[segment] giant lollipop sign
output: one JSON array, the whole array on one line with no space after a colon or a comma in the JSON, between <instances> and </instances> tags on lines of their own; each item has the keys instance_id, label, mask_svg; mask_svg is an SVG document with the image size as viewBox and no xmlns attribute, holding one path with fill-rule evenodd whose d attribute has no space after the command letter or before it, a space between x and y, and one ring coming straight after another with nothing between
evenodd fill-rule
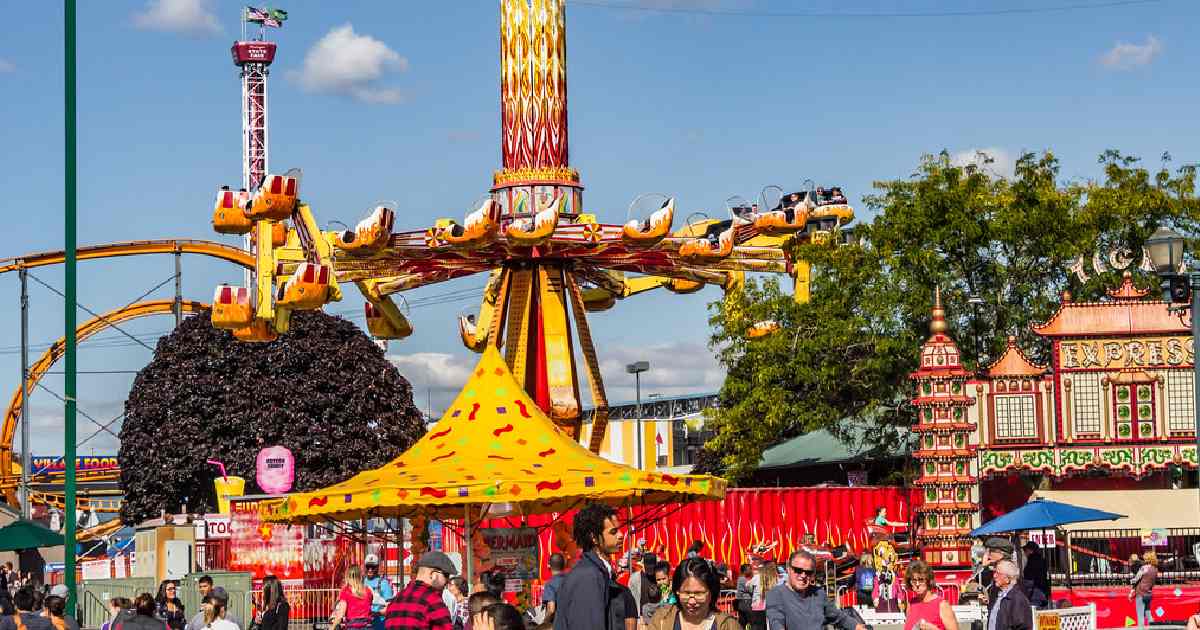
<instances>
[{"instance_id":1,"label":"giant lollipop sign","mask_svg":"<svg viewBox=\"0 0 1200 630\"><path fill-rule=\"evenodd\" d=\"M258 454L256 462L256 478L258 486L265 492L269 494L284 494L291 490L294 480L294 457L290 450L282 446L272 446L262 449Z\"/></svg>"}]
</instances>

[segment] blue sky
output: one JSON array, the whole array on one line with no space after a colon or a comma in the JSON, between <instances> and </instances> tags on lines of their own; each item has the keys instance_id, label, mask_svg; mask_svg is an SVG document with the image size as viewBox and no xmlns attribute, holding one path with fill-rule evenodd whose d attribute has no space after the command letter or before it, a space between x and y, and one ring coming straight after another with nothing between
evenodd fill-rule
<instances>
[{"instance_id":1,"label":"blue sky","mask_svg":"<svg viewBox=\"0 0 1200 630\"><path fill-rule=\"evenodd\" d=\"M764 185L796 186L805 179L842 186L855 202L879 180L908 176L924 152L990 150L1006 164L1023 150L1052 150L1063 162L1063 180L1097 177L1096 156L1110 146L1150 160L1169 150L1178 162L1198 161L1196 62L1200 48L1193 33L1200 6L1179 0L1055 12L945 17L850 17L846 14L976 12L1049 7L1035 0L880 0L789 2L782 0L599 0L567 5L571 159L587 188L585 204L603 220L622 221L629 201L642 192L676 195L681 210L718 213L729 195L755 196ZM459 216L487 187L498 162L498 3L493 0L451 2L289 2L286 27L270 34L281 46L270 78L271 169L304 168L304 193L321 221L356 222L377 199L399 203L398 230L428 226L438 216ZM213 189L240 181L239 82L227 50L238 33L239 3L213 0L80 2L79 23L79 243L172 237L223 240L209 229ZM4 11L10 28L0 46L1 129L7 235L0 257L62 247L62 8L21 2ZM692 296L643 295L591 317L612 400L633 398L623 362L649 359L644 392L682 393L717 389L722 378L707 349L707 304L720 294L710 289ZM424 407L427 393L435 412L452 397L473 359L458 342L453 316L477 305L473 299L411 309L417 334L389 349ZM79 300L98 313L129 302L172 274L170 256L81 263ZM111 330L80 347L80 370L136 371L151 353ZM80 409L104 422L119 415L133 375L122 373L80 376ZM17 387L18 281L12 274L0 278L0 354L10 367L6 387ZM31 281L31 360L62 331L62 300ZM188 257L183 280L185 297L208 301L214 284L238 281L240 272L216 262ZM37 453L60 451L61 404L42 390L32 397ZM166 317L133 321L122 328L150 344L172 324ZM482 286L480 276L413 291L410 299ZM326 308L361 322L361 303L351 288L345 301ZM80 450L112 451L116 441L103 433ZM35 276L61 289L61 268L41 268ZM62 376L49 375L43 384L61 394ZM772 16L796 12L840 14L834 17ZM81 417L81 438L95 428ZM667 12L629 10L628 4ZM169 297L170 283L154 295Z\"/></svg>"}]
</instances>

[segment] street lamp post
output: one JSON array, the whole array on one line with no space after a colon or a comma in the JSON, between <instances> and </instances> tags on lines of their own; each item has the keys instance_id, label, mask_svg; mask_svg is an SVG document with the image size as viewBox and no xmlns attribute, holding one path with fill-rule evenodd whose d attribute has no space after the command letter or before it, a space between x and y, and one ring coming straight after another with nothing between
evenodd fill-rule
<instances>
[{"instance_id":1,"label":"street lamp post","mask_svg":"<svg viewBox=\"0 0 1200 630\"><path fill-rule=\"evenodd\" d=\"M1167 227L1159 227L1146 242L1147 249L1156 272L1162 280L1163 300L1171 304L1180 304L1169 308L1179 311L1190 309L1193 352L1193 412L1196 428L1197 461L1198 479L1200 479L1200 412L1200 361L1196 361L1200 354L1200 303L1200 272L1180 272L1186 244L1185 238Z\"/></svg>"},{"instance_id":2,"label":"street lamp post","mask_svg":"<svg viewBox=\"0 0 1200 630\"><path fill-rule=\"evenodd\" d=\"M636 425L637 459L637 466L639 470L643 468L642 409L640 391L640 374L649 370L649 364L647 361L639 361L626 365L627 373L631 373L635 375L636 408Z\"/></svg>"},{"instance_id":3,"label":"street lamp post","mask_svg":"<svg viewBox=\"0 0 1200 630\"><path fill-rule=\"evenodd\" d=\"M983 298L977 295L971 295L968 299L968 304L972 306L973 316L972 326L974 335L974 346L976 365L982 367L982 357L980 353L979 313L979 307L986 302Z\"/></svg>"}]
</instances>

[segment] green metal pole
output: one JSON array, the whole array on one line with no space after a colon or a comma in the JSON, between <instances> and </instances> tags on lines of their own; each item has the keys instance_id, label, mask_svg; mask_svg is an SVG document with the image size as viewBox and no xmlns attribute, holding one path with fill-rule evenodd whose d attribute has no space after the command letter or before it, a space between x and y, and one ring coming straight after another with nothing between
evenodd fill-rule
<instances>
[{"instance_id":1,"label":"green metal pole","mask_svg":"<svg viewBox=\"0 0 1200 630\"><path fill-rule=\"evenodd\" d=\"M65 0L65 118L64 122L65 140L65 248L65 381L64 446L65 480L64 518L66 523L64 556L65 562L65 582L68 589L67 610L75 614L76 602L76 404L76 313L77 296L76 275L76 210L77 203L76 160L76 0Z\"/></svg>"}]
</instances>

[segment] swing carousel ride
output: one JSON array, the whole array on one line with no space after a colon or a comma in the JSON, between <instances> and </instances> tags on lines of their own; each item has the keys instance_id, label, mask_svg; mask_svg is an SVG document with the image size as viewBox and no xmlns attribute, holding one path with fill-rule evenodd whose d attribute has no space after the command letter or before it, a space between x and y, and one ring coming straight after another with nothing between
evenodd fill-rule
<instances>
[{"instance_id":1,"label":"swing carousel ride","mask_svg":"<svg viewBox=\"0 0 1200 630\"><path fill-rule=\"evenodd\" d=\"M248 286L219 285L213 300L212 323L245 341L269 341L288 330L289 315L295 309L315 309L342 298L342 283L353 283L366 299L366 319L371 334L380 339L403 339L414 332L392 295L474 274L490 274L478 315L458 318L462 342L473 351L501 350L509 370L556 426L578 441L581 437L581 400L574 345L578 343L596 412L588 448L598 453L605 433L607 402L586 312L610 309L617 300L658 288L684 295L714 284L727 292L741 287L746 272L786 273L794 278L796 300L807 300L808 265L790 257L791 243L827 239L854 216L839 188L807 190L786 195L778 186L763 190L758 204L736 197L726 201L728 218L711 218L697 212L675 228L676 199L643 195L634 201L623 224L602 223L585 208L579 173L568 165L564 0L501 0L501 169L494 173L490 193L462 219L438 219L433 226L393 232L396 208L386 203L376 207L353 229L323 232L300 194L302 173L268 174L258 188L218 191L213 220L216 232L251 235L255 262ZM747 332L751 337L769 334L778 327L764 321Z\"/></svg>"}]
</instances>

